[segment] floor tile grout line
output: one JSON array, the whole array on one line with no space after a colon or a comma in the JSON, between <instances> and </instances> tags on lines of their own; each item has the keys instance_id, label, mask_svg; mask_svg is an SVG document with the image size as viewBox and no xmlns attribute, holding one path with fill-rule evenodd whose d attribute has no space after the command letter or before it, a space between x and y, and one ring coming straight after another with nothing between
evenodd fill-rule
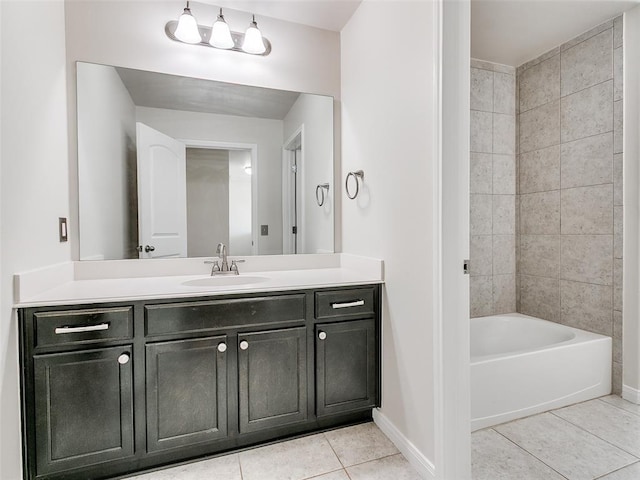
<instances>
[{"instance_id":1,"label":"floor tile grout line","mask_svg":"<svg viewBox=\"0 0 640 480\"><path fill-rule=\"evenodd\" d=\"M633 412L624 408L604 400L605 397L600 397L596 400L598 400L604 403L609 406L611 406L629 414L640 417L640 412L638 413ZM618 398L622 398L620 397L619 397L616 395Z\"/></svg>"},{"instance_id":2,"label":"floor tile grout line","mask_svg":"<svg viewBox=\"0 0 640 480\"><path fill-rule=\"evenodd\" d=\"M551 469L559 475L564 479L569 480L568 478L553 467L545 462L534 454L508 437L497 430L492 428L492 430L501 436L521 450L532 457Z\"/></svg>"},{"instance_id":3,"label":"floor tile grout line","mask_svg":"<svg viewBox=\"0 0 640 480\"><path fill-rule=\"evenodd\" d=\"M558 410L554 410L549 412L557 418L564 421L569 424L574 426L579 429L599 439L613 447L629 455L638 460L640 460L640 456L633 453L620 446L615 444L608 440L602 437L571 421L560 416L555 413ZM580 403L586 403L585 401ZM563 408L569 408L570 406Z\"/></svg>"},{"instance_id":4,"label":"floor tile grout line","mask_svg":"<svg viewBox=\"0 0 640 480\"><path fill-rule=\"evenodd\" d=\"M592 480L597 480L604 479L608 476L614 473L618 472L631 466L634 465L638 464L640 461L638 462L634 462L627 465L621 467L611 472L605 473L605 474L594 479Z\"/></svg>"},{"instance_id":5,"label":"floor tile grout line","mask_svg":"<svg viewBox=\"0 0 640 480\"><path fill-rule=\"evenodd\" d=\"M240 474L240 480L244 480L244 477L242 471L242 465L241 460L239 452L237 455L238 463Z\"/></svg>"},{"instance_id":6,"label":"floor tile grout line","mask_svg":"<svg viewBox=\"0 0 640 480\"><path fill-rule=\"evenodd\" d=\"M397 452L392 454L391 454L380 457L373 459L354 464L347 467L344 467L345 469L370 463L380 460L388 458L399 455L402 455L402 457L406 459L402 453L401 452Z\"/></svg>"},{"instance_id":7,"label":"floor tile grout line","mask_svg":"<svg viewBox=\"0 0 640 480\"><path fill-rule=\"evenodd\" d=\"M326 432L323 432L323 435L327 443L330 447L332 451L338 460L343 469L346 469L346 467L343 462L342 460L335 450L329 438L327 437Z\"/></svg>"},{"instance_id":8,"label":"floor tile grout line","mask_svg":"<svg viewBox=\"0 0 640 480\"><path fill-rule=\"evenodd\" d=\"M329 474L341 471L344 471L346 474L346 470L344 467L338 469L312 476L313 477L305 477L302 479L299 480L313 480Z\"/></svg>"}]
</instances>

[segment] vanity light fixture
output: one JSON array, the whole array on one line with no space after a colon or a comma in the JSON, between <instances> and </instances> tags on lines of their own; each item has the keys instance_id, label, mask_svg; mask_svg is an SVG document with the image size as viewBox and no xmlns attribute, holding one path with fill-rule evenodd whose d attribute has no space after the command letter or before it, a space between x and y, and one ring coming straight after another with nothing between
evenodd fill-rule
<instances>
[{"instance_id":1,"label":"vanity light fixture","mask_svg":"<svg viewBox=\"0 0 640 480\"><path fill-rule=\"evenodd\" d=\"M209 44L214 47L222 49L231 49L235 45L228 25L226 22L222 13L222 8L220 8L219 14L211 29L211 36L209 40Z\"/></svg>"},{"instance_id":2,"label":"vanity light fixture","mask_svg":"<svg viewBox=\"0 0 640 480\"><path fill-rule=\"evenodd\" d=\"M264 37L258 28L254 14L249 26L245 33L231 31L220 8L217 18L211 27L199 25L192 14L188 0L183 12L178 21L169 21L165 26L165 33L170 39L178 42L234 51L255 55L266 56L271 52L271 44L268 39Z\"/></svg>"},{"instance_id":3,"label":"vanity light fixture","mask_svg":"<svg viewBox=\"0 0 640 480\"><path fill-rule=\"evenodd\" d=\"M192 44L199 44L202 40L195 17L193 16L189 7L189 1L187 1L183 12L180 17L174 33L175 37L182 42Z\"/></svg>"},{"instance_id":4,"label":"vanity light fixture","mask_svg":"<svg viewBox=\"0 0 640 480\"><path fill-rule=\"evenodd\" d=\"M252 54L261 54L265 52L266 48L264 44L263 38L261 33L257 26L255 19L255 15L252 15L252 21L244 36L244 41L242 45L242 49L246 52Z\"/></svg>"},{"instance_id":5,"label":"vanity light fixture","mask_svg":"<svg viewBox=\"0 0 640 480\"><path fill-rule=\"evenodd\" d=\"M247 175L251 175L252 173L252 167L251 165L247 165L243 167L244 170Z\"/></svg>"}]
</instances>

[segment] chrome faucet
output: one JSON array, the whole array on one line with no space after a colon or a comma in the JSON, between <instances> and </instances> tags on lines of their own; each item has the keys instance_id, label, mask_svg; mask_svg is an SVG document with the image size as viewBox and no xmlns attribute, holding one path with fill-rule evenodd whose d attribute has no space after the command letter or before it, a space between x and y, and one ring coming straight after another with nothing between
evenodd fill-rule
<instances>
[{"instance_id":1,"label":"chrome faucet","mask_svg":"<svg viewBox=\"0 0 640 480\"><path fill-rule=\"evenodd\" d=\"M232 274L239 275L237 263L242 263L246 260L232 260L231 265L228 264L227 251L226 245L220 242L217 246L216 253L218 256L219 260L209 261L203 262L207 264L212 264L211 276L218 275L227 275Z\"/></svg>"},{"instance_id":2,"label":"chrome faucet","mask_svg":"<svg viewBox=\"0 0 640 480\"><path fill-rule=\"evenodd\" d=\"M216 253L218 256L221 262L220 269L221 272L228 272L229 270L228 262L227 257L227 250L225 244L221 243L220 242L217 246Z\"/></svg>"}]
</instances>

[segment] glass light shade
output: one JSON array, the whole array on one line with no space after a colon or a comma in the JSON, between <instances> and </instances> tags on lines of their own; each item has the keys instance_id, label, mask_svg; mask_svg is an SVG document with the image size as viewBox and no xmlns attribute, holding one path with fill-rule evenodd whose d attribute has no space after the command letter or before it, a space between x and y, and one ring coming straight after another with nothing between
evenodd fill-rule
<instances>
[{"instance_id":1,"label":"glass light shade","mask_svg":"<svg viewBox=\"0 0 640 480\"><path fill-rule=\"evenodd\" d=\"M265 52L266 48L260 31L257 27L257 24L254 19L251 23L245 34L244 40L242 48L245 52L252 54L261 54Z\"/></svg>"},{"instance_id":2,"label":"glass light shade","mask_svg":"<svg viewBox=\"0 0 640 480\"><path fill-rule=\"evenodd\" d=\"M245 172L247 175L251 175L252 173L252 167L251 165L247 165L243 167Z\"/></svg>"},{"instance_id":3,"label":"glass light shade","mask_svg":"<svg viewBox=\"0 0 640 480\"><path fill-rule=\"evenodd\" d=\"M199 44L202 40L195 17L191 14L190 9L186 7L183 14L180 16L177 27L174 34L176 38L183 42L191 44Z\"/></svg>"},{"instance_id":4,"label":"glass light shade","mask_svg":"<svg viewBox=\"0 0 640 480\"><path fill-rule=\"evenodd\" d=\"M234 47L234 42L232 38L230 30L228 25L224 19L224 18L221 12L214 24L213 24L211 32L211 37L209 41L210 45L211 45L217 48L225 49L229 49Z\"/></svg>"}]
</instances>

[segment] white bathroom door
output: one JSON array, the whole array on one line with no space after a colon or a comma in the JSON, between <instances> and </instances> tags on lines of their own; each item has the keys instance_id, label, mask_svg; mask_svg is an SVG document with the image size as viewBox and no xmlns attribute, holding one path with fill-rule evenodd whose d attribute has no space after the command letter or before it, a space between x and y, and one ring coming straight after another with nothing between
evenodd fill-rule
<instances>
[{"instance_id":1,"label":"white bathroom door","mask_svg":"<svg viewBox=\"0 0 640 480\"><path fill-rule=\"evenodd\" d=\"M137 136L138 216L140 251L140 258L187 257L186 176L186 145L139 122L136 124Z\"/></svg>"}]
</instances>

